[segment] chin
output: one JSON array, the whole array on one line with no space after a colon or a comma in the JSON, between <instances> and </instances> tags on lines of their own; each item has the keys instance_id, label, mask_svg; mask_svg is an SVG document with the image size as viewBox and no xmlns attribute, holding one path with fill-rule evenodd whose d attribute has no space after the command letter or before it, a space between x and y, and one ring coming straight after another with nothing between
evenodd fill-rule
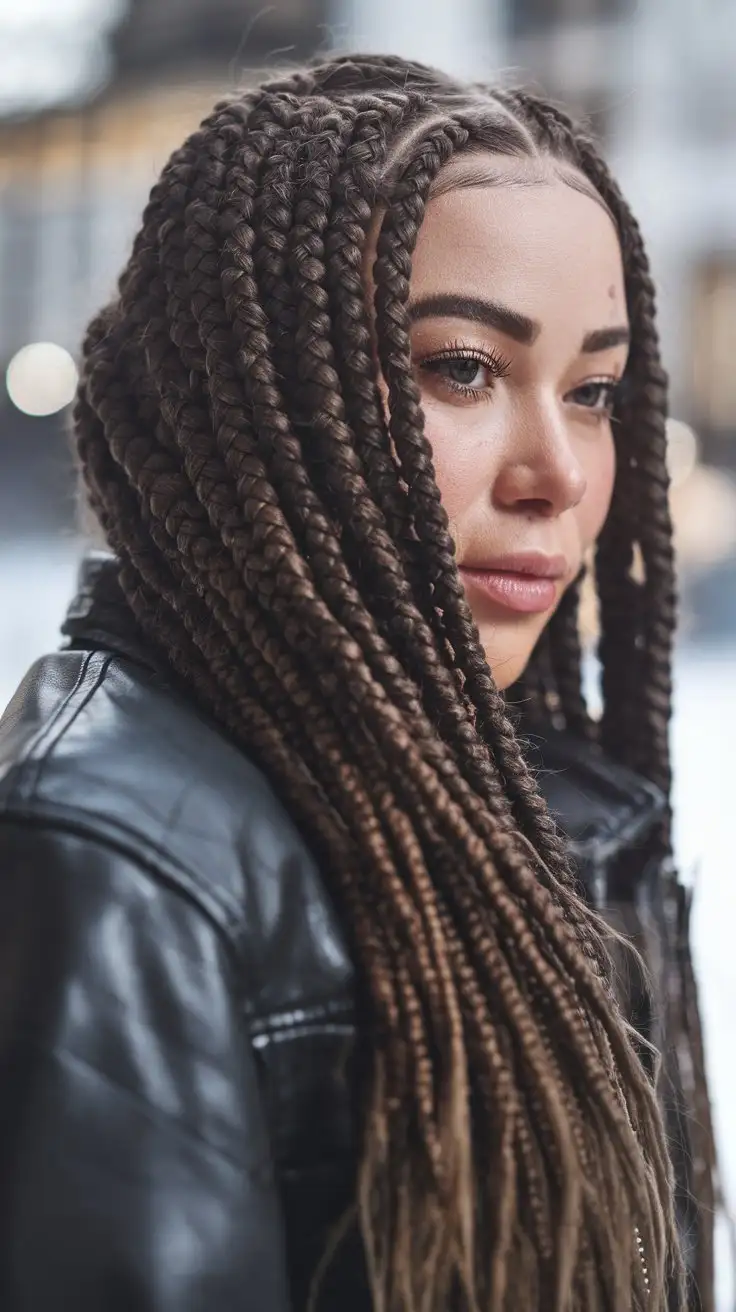
<instances>
[{"instance_id":1,"label":"chin","mask_svg":"<svg viewBox=\"0 0 736 1312\"><path fill-rule=\"evenodd\" d=\"M527 661L523 661L491 664L491 670L496 686L499 691L503 692L512 686L523 673L526 667Z\"/></svg>"},{"instance_id":2,"label":"chin","mask_svg":"<svg viewBox=\"0 0 736 1312\"><path fill-rule=\"evenodd\" d=\"M504 691L514 684L523 673L530 659L537 641L544 627L534 626L534 633L524 632L515 634L499 632L499 627L495 626L486 633L480 632L481 640L496 686L500 691Z\"/></svg>"},{"instance_id":3,"label":"chin","mask_svg":"<svg viewBox=\"0 0 736 1312\"><path fill-rule=\"evenodd\" d=\"M531 649L522 655L518 653L500 654L497 647L495 651L490 652L486 648L486 655L496 686L500 691L504 691L514 684L524 671L531 655Z\"/></svg>"}]
</instances>

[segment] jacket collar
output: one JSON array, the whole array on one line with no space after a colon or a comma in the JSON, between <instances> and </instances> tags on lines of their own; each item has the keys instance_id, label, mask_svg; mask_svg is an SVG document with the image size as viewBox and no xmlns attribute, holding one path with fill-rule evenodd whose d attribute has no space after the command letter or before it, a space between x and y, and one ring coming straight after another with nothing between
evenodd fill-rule
<instances>
[{"instance_id":1,"label":"jacket collar","mask_svg":"<svg viewBox=\"0 0 736 1312\"><path fill-rule=\"evenodd\" d=\"M116 557L106 551L90 550L82 560L79 568L76 593L69 606L61 631L67 646L96 647L116 652L158 670L162 668L162 663L138 625L127 603L119 583L119 567Z\"/></svg>"},{"instance_id":2,"label":"jacket collar","mask_svg":"<svg viewBox=\"0 0 736 1312\"><path fill-rule=\"evenodd\" d=\"M568 841L580 875L592 904L602 908L610 899L608 871L621 854L640 851L666 809L666 798L652 783L608 758L595 746L546 725L521 725L524 750L536 773L538 785ZM118 566L115 557L105 552L91 551L81 563L77 593L70 606L62 631L69 645L109 649L166 674L166 669L135 622L118 583Z\"/></svg>"}]
</instances>

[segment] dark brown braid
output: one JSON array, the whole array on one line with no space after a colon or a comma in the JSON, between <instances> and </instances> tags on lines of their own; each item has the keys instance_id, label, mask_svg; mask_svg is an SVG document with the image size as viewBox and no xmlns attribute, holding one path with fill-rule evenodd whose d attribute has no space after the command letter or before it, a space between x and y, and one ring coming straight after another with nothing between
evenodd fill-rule
<instances>
[{"instance_id":1,"label":"dark brown braid","mask_svg":"<svg viewBox=\"0 0 736 1312\"><path fill-rule=\"evenodd\" d=\"M671 713L671 652L676 620L675 573L665 453L666 378L660 362L655 320L655 295L640 231L618 188L593 146L564 112L532 96L516 92L506 99L538 128L549 149L577 165L594 184L617 222L622 244L633 341L627 371L628 383L617 419L617 477L611 511L598 544L596 571L601 623L599 654L604 708L599 737L610 754L646 775L670 796L669 724ZM654 1034L664 1054L662 1092L678 1163L682 1209L695 1251L693 1302L704 1309L714 1308L713 1223L716 1207L716 1156L696 984L690 950L689 895L676 879L671 867L671 817L669 811L656 847L643 855L659 873L654 899L661 907L661 923L670 925L669 941L651 948L643 938L644 957L664 961L657 991L665 1007ZM544 634L565 721L578 734L599 736L579 697L579 638L571 598L564 620L556 616ZM620 881L631 882L632 869L622 868ZM576 682L570 699L570 678Z\"/></svg>"},{"instance_id":2,"label":"dark brown braid","mask_svg":"<svg viewBox=\"0 0 736 1312\"><path fill-rule=\"evenodd\" d=\"M458 87L438 73L400 60L369 57L316 65L219 105L171 160L152 193L117 299L90 327L76 415L78 449L92 506L121 564L121 584L139 623L189 690L266 770L314 846L350 937L367 1016L371 1062L357 1207L377 1312L644 1310L683 1306L668 1157L654 1091L614 1003L599 926L577 896L560 837L543 805L490 672L461 587L411 368L406 311L412 253L433 181L452 154L472 146L522 155L559 152L536 105ZM629 507L659 507L639 537L646 583L629 580L635 517L620 494L599 553L598 579L606 626L627 589L644 588L647 601L628 614L618 648L603 648L605 746L667 787L665 642L671 617L659 604L672 593L665 534L662 414L647 276L632 223L620 223L633 301L635 385L625 426ZM572 594L549 629L541 688L576 732L587 733ZM363 276L368 233L378 205L383 213L376 268L376 339L390 404L382 406ZM624 657L642 678L641 717L615 723L607 699L622 697ZM576 159L612 204L610 181L588 148L565 136L564 157Z\"/></svg>"},{"instance_id":3,"label":"dark brown braid","mask_svg":"<svg viewBox=\"0 0 736 1312\"><path fill-rule=\"evenodd\" d=\"M564 595L547 628L552 678L548 698L553 689L557 699L557 706L566 727L581 738L597 738L597 727L591 719L582 688L582 648L579 621L580 583L570 587Z\"/></svg>"}]
</instances>

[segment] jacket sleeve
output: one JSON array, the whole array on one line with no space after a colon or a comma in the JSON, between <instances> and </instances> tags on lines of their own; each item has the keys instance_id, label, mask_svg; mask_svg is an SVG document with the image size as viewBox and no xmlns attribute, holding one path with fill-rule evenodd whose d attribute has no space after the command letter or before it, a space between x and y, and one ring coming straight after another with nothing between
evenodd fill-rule
<instances>
[{"instance_id":1,"label":"jacket sleeve","mask_svg":"<svg viewBox=\"0 0 736 1312\"><path fill-rule=\"evenodd\" d=\"M255 1064L234 985L237 972L221 932L194 902L103 841L4 820L0 825L0 1308L10 1312L204 1312L288 1312L289 1302L282 1224Z\"/></svg>"}]
</instances>

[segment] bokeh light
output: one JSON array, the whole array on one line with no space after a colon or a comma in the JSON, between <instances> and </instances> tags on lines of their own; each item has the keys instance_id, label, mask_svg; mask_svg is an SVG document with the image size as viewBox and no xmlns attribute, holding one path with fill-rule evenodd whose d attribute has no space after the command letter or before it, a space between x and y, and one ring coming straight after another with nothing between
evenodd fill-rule
<instances>
[{"instance_id":1,"label":"bokeh light","mask_svg":"<svg viewBox=\"0 0 736 1312\"><path fill-rule=\"evenodd\" d=\"M52 342L38 342L27 345L17 352L8 365L6 376L7 391L15 406L25 414L38 417L51 415L61 410L73 400L78 379L78 371L72 356L66 349Z\"/></svg>"}]
</instances>

